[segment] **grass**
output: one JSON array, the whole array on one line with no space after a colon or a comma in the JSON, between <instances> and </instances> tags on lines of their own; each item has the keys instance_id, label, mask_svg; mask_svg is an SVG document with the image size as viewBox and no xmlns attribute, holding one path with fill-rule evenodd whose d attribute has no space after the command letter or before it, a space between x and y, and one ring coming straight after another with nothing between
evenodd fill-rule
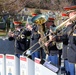
<instances>
[{"instance_id":1,"label":"grass","mask_svg":"<svg viewBox=\"0 0 76 75\"><path fill-rule=\"evenodd\" d=\"M0 30L0 36L6 36L7 32L4 30Z\"/></svg>"}]
</instances>

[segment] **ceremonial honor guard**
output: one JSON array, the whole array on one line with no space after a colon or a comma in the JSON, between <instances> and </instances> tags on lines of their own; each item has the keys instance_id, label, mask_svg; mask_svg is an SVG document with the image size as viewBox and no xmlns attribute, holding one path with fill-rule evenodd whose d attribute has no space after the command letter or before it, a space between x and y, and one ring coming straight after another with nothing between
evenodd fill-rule
<instances>
[{"instance_id":1,"label":"ceremonial honor guard","mask_svg":"<svg viewBox=\"0 0 76 75\"><path fill-rule=\"evenodd\" d=\"M52 42L48 42L50 43L46 42L45 45L46 46L48 47L49 53L47 60L52 62L54 64L58 66L58 50L54 41L52 44ZM55 27L56 27L54 24L54 18L49 18L47 22L46 21L46 25L49 29L48 35L49 34L51 34L53 37L52 30L50 28L50 26ZM50 35L48 39L51 39L51 37Z\"/></svg>"},{"instance_id":2,"label":"ceremonial honor guard","mask_svg":"<svg viewBox=\"0 0 76 75\"><path fill-rule=\"evenodd\" d=\"M41 48L38 47L40 47L39 40L41 36L40 35L38 31L38 27L34 22L32 26L32 24L30 26L28 23L28 28L31 32L30 41L30 47L27 51L27 55L29 56L29 54L32 58L33 61L35 59L35 57L40 58L40 52ZM36 16L39 14L33 13L32 16L32 18ZM32 19L31 20L32 23Z\"/></svg>"},{"instance_id":3,"label":"ceremonial honor guard","mask_svg":"<svg viewBox=\"0 0 76 75\"><path fill-rule=\"evenodd\" d=\"M62 39L63 42L62 55L63 60L64 58L64 66L66 74L69 75L69 66L67 56L67 51L68 39L67 32L69 31L67 27L65 25L65 31L64 29L62 38L63 40ZM62 13L62 17L67 18L68 18L68 14L64 13Z\"/></svg>"},{"instance_id":4,"label":"ceremonial honor guard","mask_svg":"<svg viewBox=\"0 0 76 75\"><path fill-rule=\"evenodd\" d=\"M68 11L68 17L70 18L66 21L65 27L66 27L66 30L65 31L67 32L63 36L56 37L56 42L58 39L62 40L64 45L63 47L63 52L62 53L63 54L63 57L64 59L67 59L67 66L66 67L67 69L66 70L68 70L68 71L70 74L67 74L67 75L75 75L75 63L76 63L76 44L75 43L76 40L75 40L76 39L76 36L75 35L76 35L76 26L75 25L76 25L76 5L73 6L70 6L70 7L64 7L64 9ZM65 47L65 46L67 46ZM67 48L66 47L67 47ZM65 49L64 49L65 48ZM66 61L66 60L65 61Z\"/></svg>"},{"instance_id":5,"label":"ceremonial honor guard","mask_svg":"<svg viewBox=\"0 0 76 75\"><path fill-rule=\"evenodd\" d=\"M15 55L19 56L23 54L23 52L26 50L27 46L26 48L27 44L27 41L26 43L27 39L28 38L26 37L31 35L31 31L27 30L27 29L22 27L22 23L17 21L12 22L14 23L15 29L14 31L10 31L8 34L9 38L10 41L14 40L15 42ZM28 27L27 26L27 28L28 28Z\"/></svg>"},{"instance_id":6,"label":"ceremonial honor guard","mask_svg":"<svg viewBox=\"0 0 76 75\"><path fill-rule=\"evenodd\" d=\"M34 25L32 26L32 31L31 30L30 47L32 47L31 49L31 52L35 51L34 53L32 53L31 57L32 57L32 60L34 60L35 57L40 58L40 48L39 47L40 47L40 44L39 43L37 43L39 40L40 39L40 34L38 33L38 28L37 25ZM35 46L32 45L36 44ZM35 49L39 48L38 50ZM37 44L36 43L37 43ZM33 47L32 46L33 46ZM36 51L35 50L36 50Z\"/></svg>"},{"instance_id":7,"label":"ceremonial honor guard","mask_svg":"<svg viewBox=\"0 0 76 75\"><path fill-rule=\"evenodd\" d=\"M69 19L70 17L72 21L73 22L69 22L71 23L69 24L71 27L70 31L69 29L68 38L69 38L68 43L67 52L68 50L67 57L67 58L69 62L69 69L70 75L75 75L75 70L76 56L76 43L75 45L76 39L75 41L76 37L75 35L76 33L76 26L74 25L76 25L76 5L72 6L63 8L65 9L66 11L68 7L69 12L68 10L69 17ZM74 18L73 16L75 16ZM73 17L73 18L71 18L71 17Z\"/></svg>"}]
</instances>

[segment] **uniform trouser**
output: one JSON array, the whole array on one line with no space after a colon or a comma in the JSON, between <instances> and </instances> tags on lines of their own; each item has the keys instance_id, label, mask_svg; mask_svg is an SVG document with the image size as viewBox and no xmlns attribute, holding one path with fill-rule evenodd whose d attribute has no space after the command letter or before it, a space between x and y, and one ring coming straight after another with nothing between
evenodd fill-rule
<instances>
[{"instance_id":1,"label":"uniform trouser","mask_svg":"<svg viewBox=\"0 0 76 75\"><path fill-rule=\"evenodd\" d=\"M70 63L69 61L69 69L70 75L75 75L75 64L74 63Z\"/></svg>"},{"instance_id":2,"label":"uniform trouser","mask_svg":"<svg viewBox=\"0 0 76 75\"><path fill-rule=\"evenodd\" d=\"M76 75L76 63L75 65L75 75Z\"/></svg>"},{"instance_id":3,"label":"uniform trouser","mask_svg":"<svg viewBox=\"0 0 76 75\"><path fill-rule=\"evenodd\" d=\"M41 59L45 59L46 57L46 55L43 49L41 47L40 53L40 57Z\"/></svg>"},{"instance_id":4,"label":"uniform trouser","mask_svg":"<svg viewBox=\"0 0 76 75\"><path fill-rule=\"evenodd\" d=\"M58 58L57 54L55 55L49 55L47 59L47 60L52 62L53 64L58 65Z\"/></svg>"},{"instance_id":5,"label":"uniform trouser","mask_svg":"<svg viewBox=\"0 0 76 75\"><path fill-rule=\"evenodd\" d=\"M31 56L33 61L35 58L35 57L39 58L40 56L40 55L39 51L34 52Z\"/></svg>"},{"instance_id":6,"label":"uniform trouser","mask_svg":"<svg viewBox=\"0 0 76 75\"><path fill-rule=\"evenodd\" d=\"M69 64L68 60L65 60L64 58L64 65L66 73L70 72L69 71Z\"/></svg>"},{"instance_id":7,"label":"uniform trouser","mask_svg":"<svg viewBox=\"0 0 76 75\"><path fill-rule=\"evenodd\" d=\"M75 75L75 65L74 64L69 62L68 60L64 60L65 69L68 74L69 71L70 75Z\"/></svg>"}]
</instances>

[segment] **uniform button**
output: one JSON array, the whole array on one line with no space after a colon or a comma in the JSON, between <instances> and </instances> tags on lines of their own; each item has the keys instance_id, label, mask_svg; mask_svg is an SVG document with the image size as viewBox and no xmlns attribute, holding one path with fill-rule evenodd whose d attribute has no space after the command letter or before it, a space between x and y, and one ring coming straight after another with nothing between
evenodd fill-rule
<instances>
[{"instance_id":1,"label":"uniform button","mask_svg":"<svg viewBox=\"0 0 76 75\"><path fill-rule=\"evenodd\" d=\"M70 44L67 45L70 46Z\"/></svg>"},{"instance_id":2,"label":"uniform button","mask_svg":"<svg viewBox=\"0 0 76 75\"><path fill-rule=\"evenodd\" d=\"M69 49L69 47L66 48Z\"/></svg>"},{"instance_id":3,"label":"uniform button","mask_svg":"<svg viewBox=\"0 0 76 75\"><path fill-rule=\"evenodd\" d=\"M71 40L67 41L70 42L70 41Z\"/></svg>"},{"instance_id":4,"label":"uniform button","mask_svg":"<svg viewBox=\"0 0 76 75\"><path fill-rule=\"evenodd\" d=\"M71 44L68 44L68 47L71 47Z\"/></svg>"}]
</instances>

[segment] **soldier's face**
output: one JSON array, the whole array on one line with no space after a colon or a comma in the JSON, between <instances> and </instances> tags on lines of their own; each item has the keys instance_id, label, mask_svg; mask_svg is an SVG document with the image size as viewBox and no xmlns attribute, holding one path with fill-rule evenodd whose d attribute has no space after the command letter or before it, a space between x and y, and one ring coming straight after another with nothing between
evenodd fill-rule
<instances>
[{"instance_id":1,"label":"soldier's face","mask_svg":"<svg viewBox=\"0 0 76 75\"><path fill-rule=\"evenodd\" d=\"M69 13L69 18L70 18L76 14L76 11L72 11L74 12Z\"/></svg>"},{"instance_id":2,"label":"soldier's face","mask_svg":"<svg viewBox=\"0 0 76 75\"><path fill-rule=\"evenodd\" d=\"M16 26L15 27L16 31L17 30L22 28L22 26L20 25Z\"/></svg>"},{"instance_id":3,"label":"soldier's face","mask_svg":"<svg viewBox=\"0 0 76 75\"><path fill-rule=\"evenodd\" d=\"M47 22L46 23L46 27L49 28L50 28L51 24L52 25L54 24L50 21L49 21Z\"/></svg>"},{"instance_id":4,"label":"soldier's face","mask_svg":"<svg viewBox=\"0 0 76 75\"><path fill-rule=\"evenodd\" d=\"M30 30L32 30L32 26L31 25L27 25L26 28Z\"/></svg>"}]
</instances>

